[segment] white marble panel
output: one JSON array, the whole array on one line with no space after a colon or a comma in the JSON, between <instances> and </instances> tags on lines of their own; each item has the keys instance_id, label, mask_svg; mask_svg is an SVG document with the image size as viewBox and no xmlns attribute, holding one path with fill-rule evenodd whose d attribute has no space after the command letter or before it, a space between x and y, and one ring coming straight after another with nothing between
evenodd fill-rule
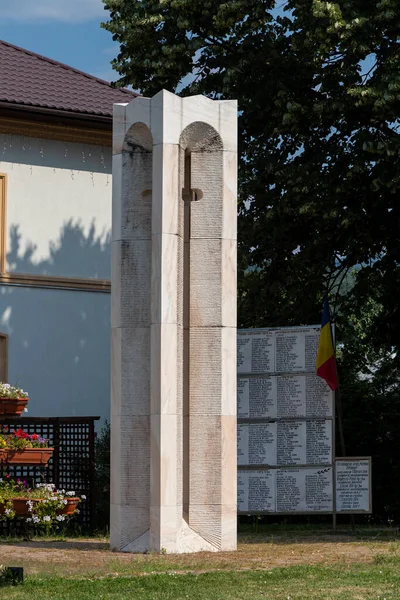
<instances>
[{"instance_id":1,"label":"white marble panel","mask_svg":"<svg viewBox=\"0 0 400 600\"><path fill-rule=\"evenodd\" d=\"M176 144L160 144L153 147L153 204L154 208L152 216L152 233L155 234L161 233L178 234L178 206L182 196L182 192L179 181L179 146Z\"/></svg>"},{"instance_id":2,"label":"white marble panel","mask_svg":"<svg viewBox=\"0 0 400 600\"><path fill-rule=\"evenodd\" d=\"M144 150L140 151L138 150L132 153L125 151L122 154L121 202L119 209L120 214L116 213L115 220L113 217L113 240L125 240L129 239L138 240L150 239L151 233L152 195L151 188L152 166L152 153Z\"/></svg>"},{"instance_id":3,"label":"white marble panel","mask_svg":"<svg viewBox=\"0 0 400 600\"><path fill-rule=\"evenodd\" d=\"M237 152L238 140L237 118L238 110L238 105L236 100L224 100L218 101L219 107L219 123L218 130L221 136L223 142L223 146L225 151Z\"/></svg>"},{"instance_id":4,"label":"white marble panel","mask_svg":"<svg viewBox=\"0 0 400 600\"><path fill-rule=\"evenodd\" d=\"M223 188L222 211L222 238L237 240L237 159L237 152L222 152L223 168Z\"/></svg>"},{"instance_id":5,"label":"white marble panel","mask_svg":"<svg viewBox=\"0 0 400 600\"><path fill-rule=\"evenodd\" d=\"M219 122L220 118L219 109L219 102L211 100L205 96L198 95L189 97L183 98L182 107L182 132L189 124L197 122L205 122L219 132Z\"/></svg>"},{"instance_id":6,"label":"white marble panel","mask_svg":"<svg viewBox=\"0 0 400 600\"><path fill-rule=\"evenodd\" d=\"M132 415L150 415L150 327L144 328L113 328L111 332L111 378L112 398L111 413L115 415L127 416Z\"/></svg>"},{"instance_id":7,"label":"white marble panel","mask_svg":"<svg viewBox=\"0 0 400 600\"><path fill-rule=\"evenodd\" d=\"M152 236L152 259L151 282L151 317L152 323L172 323L176 324L178 319L178 293L177 289L178 281L178 236L169 234L156 234Z\"/></svg>"},{"instance_id":8,"label":"white marble panel","mask_svg":"<svg viewBox=\"0 0 400 600\"><path fill-rule=\"evenodd\" d=\"M225 327L221 329L221 414L236 417L237 411L237 362L236 358L237 350L237 332L236 327ZM235 457L236 459L236 450Z\"/></svg>"},{"instance_id":9,"label":"white marble panel","mask_svg":"<svg viewBox=\"0 0 400 600\"><path fill-rule=\"evenodd\" d=\"M230 240L192 239L190 245L190 327L212 327L219 326L236 327L236 306L237 302L236 293L237 286L236 275L236 241Z\"/></svg>"},{"instance_id":10,"label":"white marble panel","mask_svg":"<svg viewBox=\"0 0 400 600\"><path fill-rule=\"evenodd\" d=\"M112 147L114 155L122 153L123 144L127 130L126 114L125 113L127 104L113 104L113 126Z\"/></svg>"},{"instance_id":11,"label":"white marble panel","mask_svg":"<svg viewBox=\"0 0 400 600\"><path fill-rule=\"evenodd\" d=\"M236 441L237 435L237 421L235 415L221 416L221 505L226 506L235 505L237 501L237 445Z\"/></svg>"},{"instance_id":12,"label":"white marble panel","mask_svg":"<svg viewBox=\"0 0 400 600\"><path fill-rule=\"evenodd\" d=\"M151 466L150 470L151 474L151 493L150 506L176 506L177 500L176 494L177 478L178 456L178 445L181 441L178 436L177 421L177 415L165 414L151 415Z\"/></svg>"},{"instance_id":13,"label":"white marble panel","mask_svg":"<svg viewBox=\"0 0 400 600\"><path fill-rule=\"evenodd\" d=\"M229 505L223 505L221 508L221 542L220 551L237 551L237 511L236 498L235 500L235 504Z\"/></svg>"},{"instance_id":14,"label":"white marble panel","mask_svg":"<svg viewBox=\"0 0 400 600\"><path fill-rule=\"evenodd\" d=\"M182 98L165 90L162 90L151 99L151 128L154 145L163 144L178 144L181 131L182 131Z\"/></svg>"},{"instance_id":15,"label":"white marble panel","mask_svg":"<svg viewBox=\"0 0 400 600\"><path fill-rule=\"evenodd\" d=\"M150 325L151 269L151 240L127 240L112 242L112 272L111 327L141 327Z\"/></svg>"},{"instance_id":16,"label":"white marble panel","mask_svg":"<svg viewBox=\"0 0 400 600\"><path fill-rule=\"evenodd\" d=\"M144 123L150 130L151 126L151 99L146 97L137 97L129 103L126 107L126 121L131 125L135 123Z\"/></svg>"},{"instance_id":17,"label":"white marble panel","mask_svg":"<svg viewBox=\"0 0 400 600\"><path fill-rule=\"evenodd\" d=\"M178 389L177 385L178 363L178 349L177 345L178 331L178 325L165 323L163 324L152 324L151 329L151 414L177 414L178 405L177 407Z\"/></svg>"},{"instance_id":18,"label":"white marble panel","mask_svg":"<svg viewBox=\"0 0 400 600\"><path fill-rule=\"evenodd\" d=\"M182 508L178 506L159 506L150 506L150 549L157 552L164 551L168 553L175 553L178 551L177 544L177 539L182 520L181 513Z\"/></svg>"},{"instance_id":19,"label":"white marble panel","mask_svg":"<svg viewBox=\"0 0 400 600\"><path fill-rule=\"evenodd\" d=\"M151 127L154 144L178 144L181 133L188 125L197 122L203 122L208 124L218 131L222 129L226 144L226 149L236 150L235 142L236 136L235 130L237 126L237 105L235 101L227 101L223 101L223 106L220 112L221 102L212 100L201 95L184 98L179 97L163 89L151 99ZM162 112L162 121L157 117ZM229 133L229 127L234 130ZM234 122L230 121L233 116Z\"/></svg>"},{"instance_id":20,"label":"white marble panel","mask_svg":"<svg viewBox=\"0 0 400 600\"><path fill-rule=\"evenodd\" d=\"M228 327L236 327L237 321L237 245L235 240L223 239L221 242L221 255L222 253L221 263L221 325Z\"/></svg>"},{"instance_id":21,"label":"white marble panel","mask_svg":"<svg viewBox=\"0 0 400 600\"><path fill-rule=\"evenodd\" d=\"M110 542L111 550L116 551L133 551L142 552L146 550L143 543L140 539L149 529L150 521L150 512L149 507L140 507L121 505L112 503L110 506Z\"/></svg>"},{"instance_id":22,"label":"white marble panel","mask_svg":"<svg viewBox=\"0 0 400 600\"><path fill-rule=\"evenodd\" d=\"M221 387L222 377L221 370L222 368L221 357L222 328L216 327L210 327L206 328L202 327L196 328L192 327L190 330L190 367L189 365L190 379L189 391L190 399L190 415L213 415L217 416L221 414Z\"/></svg>"}]
</instances>

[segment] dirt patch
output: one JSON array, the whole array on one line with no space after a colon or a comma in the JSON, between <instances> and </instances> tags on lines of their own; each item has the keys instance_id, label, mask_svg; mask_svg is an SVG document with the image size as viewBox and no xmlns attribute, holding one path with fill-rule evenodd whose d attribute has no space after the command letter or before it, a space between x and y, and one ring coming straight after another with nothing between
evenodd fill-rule
<instances>
[{"instance_id":1,"label":"dirt patch","mask_svg":"<svg viewBox=\"0 0 400 600\"><path fill-rule=\"evenodd\" d=\"M154 572L199 572L221 570L271 569L277 567L300 565L320 565L362 563L372 562L378 555L400 555L400 542L360 542L354 541L345 536L330 536L326 538L322 537L304 537L273 539L244 539L239 544L237 553L200 553L192 555L127 554L109 552L107 542L94 540L70 540L63 542L42 541L7 543L0 544L0 562L12 566L24 566L28 574L42 573L72 576L82 575L103 576L107 574L136 575Z\"/></svg>"}]
</instances>

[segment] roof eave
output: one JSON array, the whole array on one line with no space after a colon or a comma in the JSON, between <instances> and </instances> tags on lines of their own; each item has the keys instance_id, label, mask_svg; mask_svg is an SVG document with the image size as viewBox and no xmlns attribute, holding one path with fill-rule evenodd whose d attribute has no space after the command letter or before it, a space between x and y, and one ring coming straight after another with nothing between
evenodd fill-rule
<instances>
[{"instance_id":1,"label":"roof eave","mask_svg":"<svg viewBox=\"0 0 400 600\"><path fill-rule=\"evenodd\" d=\"M9 111L28 114L34 114L40 117L41 115L45 117L51 116L66 119L68 120L81 121L100 124L110 127L112 126L112 116L102 115L91 113L76 112L67 110L62 110L50 108L32 106L28 105L2 101L0 101L0 110L5 109Z\"/></svg>"}]
</instances>

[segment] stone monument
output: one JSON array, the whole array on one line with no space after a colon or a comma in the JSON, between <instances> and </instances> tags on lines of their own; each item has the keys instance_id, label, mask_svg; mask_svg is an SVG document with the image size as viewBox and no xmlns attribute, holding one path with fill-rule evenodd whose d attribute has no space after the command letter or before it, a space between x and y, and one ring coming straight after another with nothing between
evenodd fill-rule
<instances>
[{"instance_id":1,"label":"stone monument","mask_svg":"<svg viewBox=\"0 0 400 600\"><path fill-rule=\"evenodd\" d=\"M156 551L177 552L236 550L237 499L236 494L236 317L237 153L237 105L235 101L215 101L199 96L183 98L162 90L152 98L138 97L128 104L114 104L113 161L112 277L111 489L111 549L129 552Z\"/></svg>"}]
</instances>

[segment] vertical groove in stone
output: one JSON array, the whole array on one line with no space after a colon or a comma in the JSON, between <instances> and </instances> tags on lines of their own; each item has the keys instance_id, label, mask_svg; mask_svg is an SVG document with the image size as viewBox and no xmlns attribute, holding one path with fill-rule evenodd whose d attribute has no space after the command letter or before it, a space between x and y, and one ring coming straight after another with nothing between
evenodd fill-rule
<instances>
[{"instance_id":1,"label":"vertical groove in stone","mask_svg":"<svg viewBox=\"0 0 400 600\"><path fill-rule=\"evenodd\" d=\"M118 550L131 544L149 529L150 481L150 324L151 274L151 222L152 200L151 189L152 173L151 132L141 123L133 125L127 132L122 151L122 170L120 198L114 198L113 225L114 238L113 245L112 300L113 325L112 338L112 387L111 408L112 416L111 477L112 484L111 545Z\"/></svg>"}]
</instances>

